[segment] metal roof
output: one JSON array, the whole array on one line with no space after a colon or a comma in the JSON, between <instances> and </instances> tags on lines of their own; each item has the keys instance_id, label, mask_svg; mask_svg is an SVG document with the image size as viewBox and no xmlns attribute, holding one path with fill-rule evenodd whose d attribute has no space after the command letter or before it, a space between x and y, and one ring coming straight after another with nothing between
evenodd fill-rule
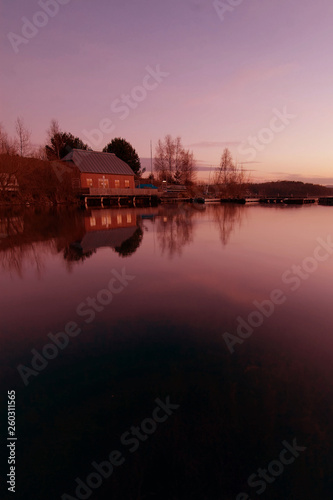
<instances>
[{"instance_id":1,"label":"metal roof","mask_svg":"<svg viewBox=\"0 0 333 500\"><path fill-rule=\"evenodd\" d=\"M86 150L74 149L61 160L63 161L72 161L77 168L83 173L97 173L106 174L129 175L133 177L134 173L127 163L118 158L115 154L111 153L98 152Z\"/></svg>"}]
</instances>

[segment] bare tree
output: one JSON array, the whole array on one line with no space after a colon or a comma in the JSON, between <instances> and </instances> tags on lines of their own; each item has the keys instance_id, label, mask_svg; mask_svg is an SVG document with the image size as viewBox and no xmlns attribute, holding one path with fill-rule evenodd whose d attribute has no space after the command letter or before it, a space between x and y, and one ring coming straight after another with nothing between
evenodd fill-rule
<instances>
[{"instance_id":1,"label":"bare tree","mask_svg":"<svg viewBox=\"0 0 333 500\"><path fill-rule=\"evenodd\" d=\"M220 162L220 166L216 174L215 184L219 184L228 185L234 177L235 171L235 167L231 153L229 149L225 148L222 154Z\"/></svg>"},{"instance_id":2,"label":"bare tree","mask_svg":"<svg viewBox=\"0 0 333 500\"><path fill-rule=\"evenodd\" d=\"M238 165L234 163L230 150L227 148L225 148L222 154L220 162L220 166L216 173L214 182L216 186L220 193L225 196L236 195L240 195L245 183L249 181L248 180L243 167Z\"/></svg>"},{"instance_id":3,"label":"bare tree","mask_svg":"<svg viewBox=\"0 0 333 500\"><path fill-rule=\"evenodd\" d=\"M32 150L31 157L34 158L46 161L48 159L47 156L45 149L45 146L39 146Z\"/></svg>"},{"instance_id":4,"label":"bare tree","mask_svg":"<svg viewBox=\"0 0 333 500\"><path fill-rule=\"evenodd\" d=\"M28 157L31 152L31 143L30 141L31 133L25 126L22 117L18 117L15 123L15 127L18 139L18 150L21 157L26 157L27 155Z\"/></svg>"},{"instance_id":5,"label":"bare tree","mask_svg":"<svg viewBox=\"0 0 333 500\"><path fill-rule=\"evenodd\" d=\"M178 137L173 141L174 155L174 178L177 183L180 183L182 178L182 159L183 151L184 151L181 143L181 139L182 138ZM171 140L172 141L171 137L169 136Z\"/></svg>"},{"instance_id":6,"label":"bare tree","mask_svg":"<svg viewBox=\"0 0 333 500\"><path fill-rule=\"evenodd\" d=\"M191 152L188 150L183 150L182 153L181 157L182 173L182 180L185 185L187 185L192 184L195 180L196 177L195 164L193 152Z\"/></svg>"},{"instance_id":7,"label":"bare tree","mask_svg":"<svg viewBox=\"0 0 333 500\"><path fill-rule=\"evenodd\" d=\"M192 183L194 176L194 161L193 154L183 148L180 136L174 139L170 135L166 135L163 141L159 140L157 144L155 153L154 166L160 180L167 180L168 182L185 183Z\"/></svg>"},{"instance_id":8,"label":"bare tree","mask_svg":"<svg viewBox=\"0 0 333 500\"><path fill-rule=\"evenodd\" d=\"M62 137L61 138L62 133L60 128L59 123L56 119L52 119L50 125L49 129L47 131L48 141L50 145L49 148L50 150L52 146L52 151L54 155L54 159L60 159L60 151L63 144ZM48 146L45 147L48 148Z\"/></svg>"},{"instance_id":9,"label":"bare tree","mask_svg":"<svg viewBox=\"0 0 333 500\"><path fill-rule=\"evenodd\" d=\"M155 152L154 165L155 170L157 173L160 180L167 180L168 178L168 173L167 162L166 160L164 146L161 140L158 140L158 141Z\"/></svg>"},{"instance_id":10,"label":"bare tree","mask_svg":"<svg viewBox=\"0 0 333 500\"><path fill-rule=\"evenodd\" d=\"M18 146L17 141L9 138L7 133L1 124L0 125L0 154L4 154L13 155L17 154Z\"/></svg>"}]
</instances>

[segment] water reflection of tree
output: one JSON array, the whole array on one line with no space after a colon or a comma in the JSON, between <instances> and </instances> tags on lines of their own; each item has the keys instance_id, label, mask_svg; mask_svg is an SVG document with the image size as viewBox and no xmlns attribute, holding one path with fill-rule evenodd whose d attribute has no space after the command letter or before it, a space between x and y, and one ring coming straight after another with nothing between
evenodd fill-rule
<instances>
[{"instance_id":1,"label":"water reflection of tree","mask_svg":"<svg viewBox=\"0 0 333 500\"><path fill-rule=\"evenodd\" d=\"M227 204L215 206L213 208L214 219L219 229L220 233L220 238L223 245L227 245L232 233L236 227L241 225L242 219L245 213L244 210L244 206L236 204L231 203L227 203Z\"/></svg>"},{"instance_id":2,"label":"water reflection of tree","mask_svg":"<svg viewBox=\"0 0 333 500\"><path fill-rule=\"evenodd\" d=\"M43 269L43 263L44 257L48 254L53 254L55 255L63 250L73 238L73 235L79 235L82 231L82 227L80 224L80 214L75 210L61 210L54 208L47 210L43 209L12 211L2 211L0 214L0 265L3 270L22 276L24 267L34 268L40 276Z\"/></svg>"},{"instance_id":3,"label":"water reflection of tree","mask_svg":"<svg viewBox=\"0 0 333 500\"><path fill-rule=\"evenodd\" d=\"M96 254L96 250L83 253L81 249L80 250L77 246L69 244L64 250L64 259L69 262L82 262L91 257L95 252Z\"/></svg>"},{"instance_id":4,"label":"water reflection of tree","mask_svg":"<svg viewBox=\"0 0 333 500\"><path fill-rule=\"evenodd\" d=\"M161 216L157 218L157 239L161 249L162 254L167 253L170 258L176 255L181 255L183 247L193 241L193 222L192 218L195 212L188 206L185 205L181 207L171 208L166 208L163 212Z\"/></svg>"},{"instance_id":5,"label":"water reflection of tree","mask_svg":"<svg viewBox=\"0 0 333 500\"><path fill-rule=\"evenodd\" d=\"M123 242L120 246L116 247L115 246L115 251L122 257L126 257L130 256L134 254L141 244L143 237L143 233L142 229L139 225L138 227L132 237L131 237Z\"/></svg>"},{"instance_id":6,"label":"water reflection of tree","mask_svg":"<svg viewBox=\"0 0 333 500\"><path fill-rule=\"evenodd\" d=\"M43 255L50 252L55 251L53 246L47 243L26 243L15 247L9 247L0 253L0 263L1 267L4 271L17 274L21 278L23 274L24 263L29 265L29 267L34 268L40 277L44 266L43 261Z\"/></svg>"}]
</instances>

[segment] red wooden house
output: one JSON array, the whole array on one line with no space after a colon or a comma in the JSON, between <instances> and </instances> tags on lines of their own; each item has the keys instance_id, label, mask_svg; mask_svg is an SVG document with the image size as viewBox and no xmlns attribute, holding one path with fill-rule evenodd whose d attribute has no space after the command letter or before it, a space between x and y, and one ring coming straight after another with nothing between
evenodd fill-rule
<instances>
[{"instance_id":1,"label":"red wooden house","mask_svg":"<svg viewBox=\"0 0 333 500\"><path fill-rule=\"evenodd\" d=\"M124 189L128 188L135 189L134 173L129 165L112 153L108 153L85 150L73 149L73 150L61 160L71 166L76 167L78 173L79 187L83 188L94 188L102 190L106 189L111 190Z\"/></svg>"}]
</instances>

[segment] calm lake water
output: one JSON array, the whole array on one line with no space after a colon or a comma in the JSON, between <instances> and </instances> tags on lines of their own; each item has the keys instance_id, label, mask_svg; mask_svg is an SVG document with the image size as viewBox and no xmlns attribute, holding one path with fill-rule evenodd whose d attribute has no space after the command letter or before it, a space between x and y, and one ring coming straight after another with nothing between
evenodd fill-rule
<instances>
[{"instance_id":1,"label":"calm lake water","mask_svg":"<svg viewBox=\"0 0 333 500\"><path fill-rule=\"evenodd\" d=\"M16 390L16 498L40 500L81 498L134 500L149 499L172 500L321 499L333 499L332 449L333 435L333 318L332 295L333 269L333 207L191 206L170 207L100 210L2 211L0 217L1 330L0 339L3 408L0 415L6 416L6 391ZM3 498L14 498L5 488Z\"/></svg>"}]
</instances>

